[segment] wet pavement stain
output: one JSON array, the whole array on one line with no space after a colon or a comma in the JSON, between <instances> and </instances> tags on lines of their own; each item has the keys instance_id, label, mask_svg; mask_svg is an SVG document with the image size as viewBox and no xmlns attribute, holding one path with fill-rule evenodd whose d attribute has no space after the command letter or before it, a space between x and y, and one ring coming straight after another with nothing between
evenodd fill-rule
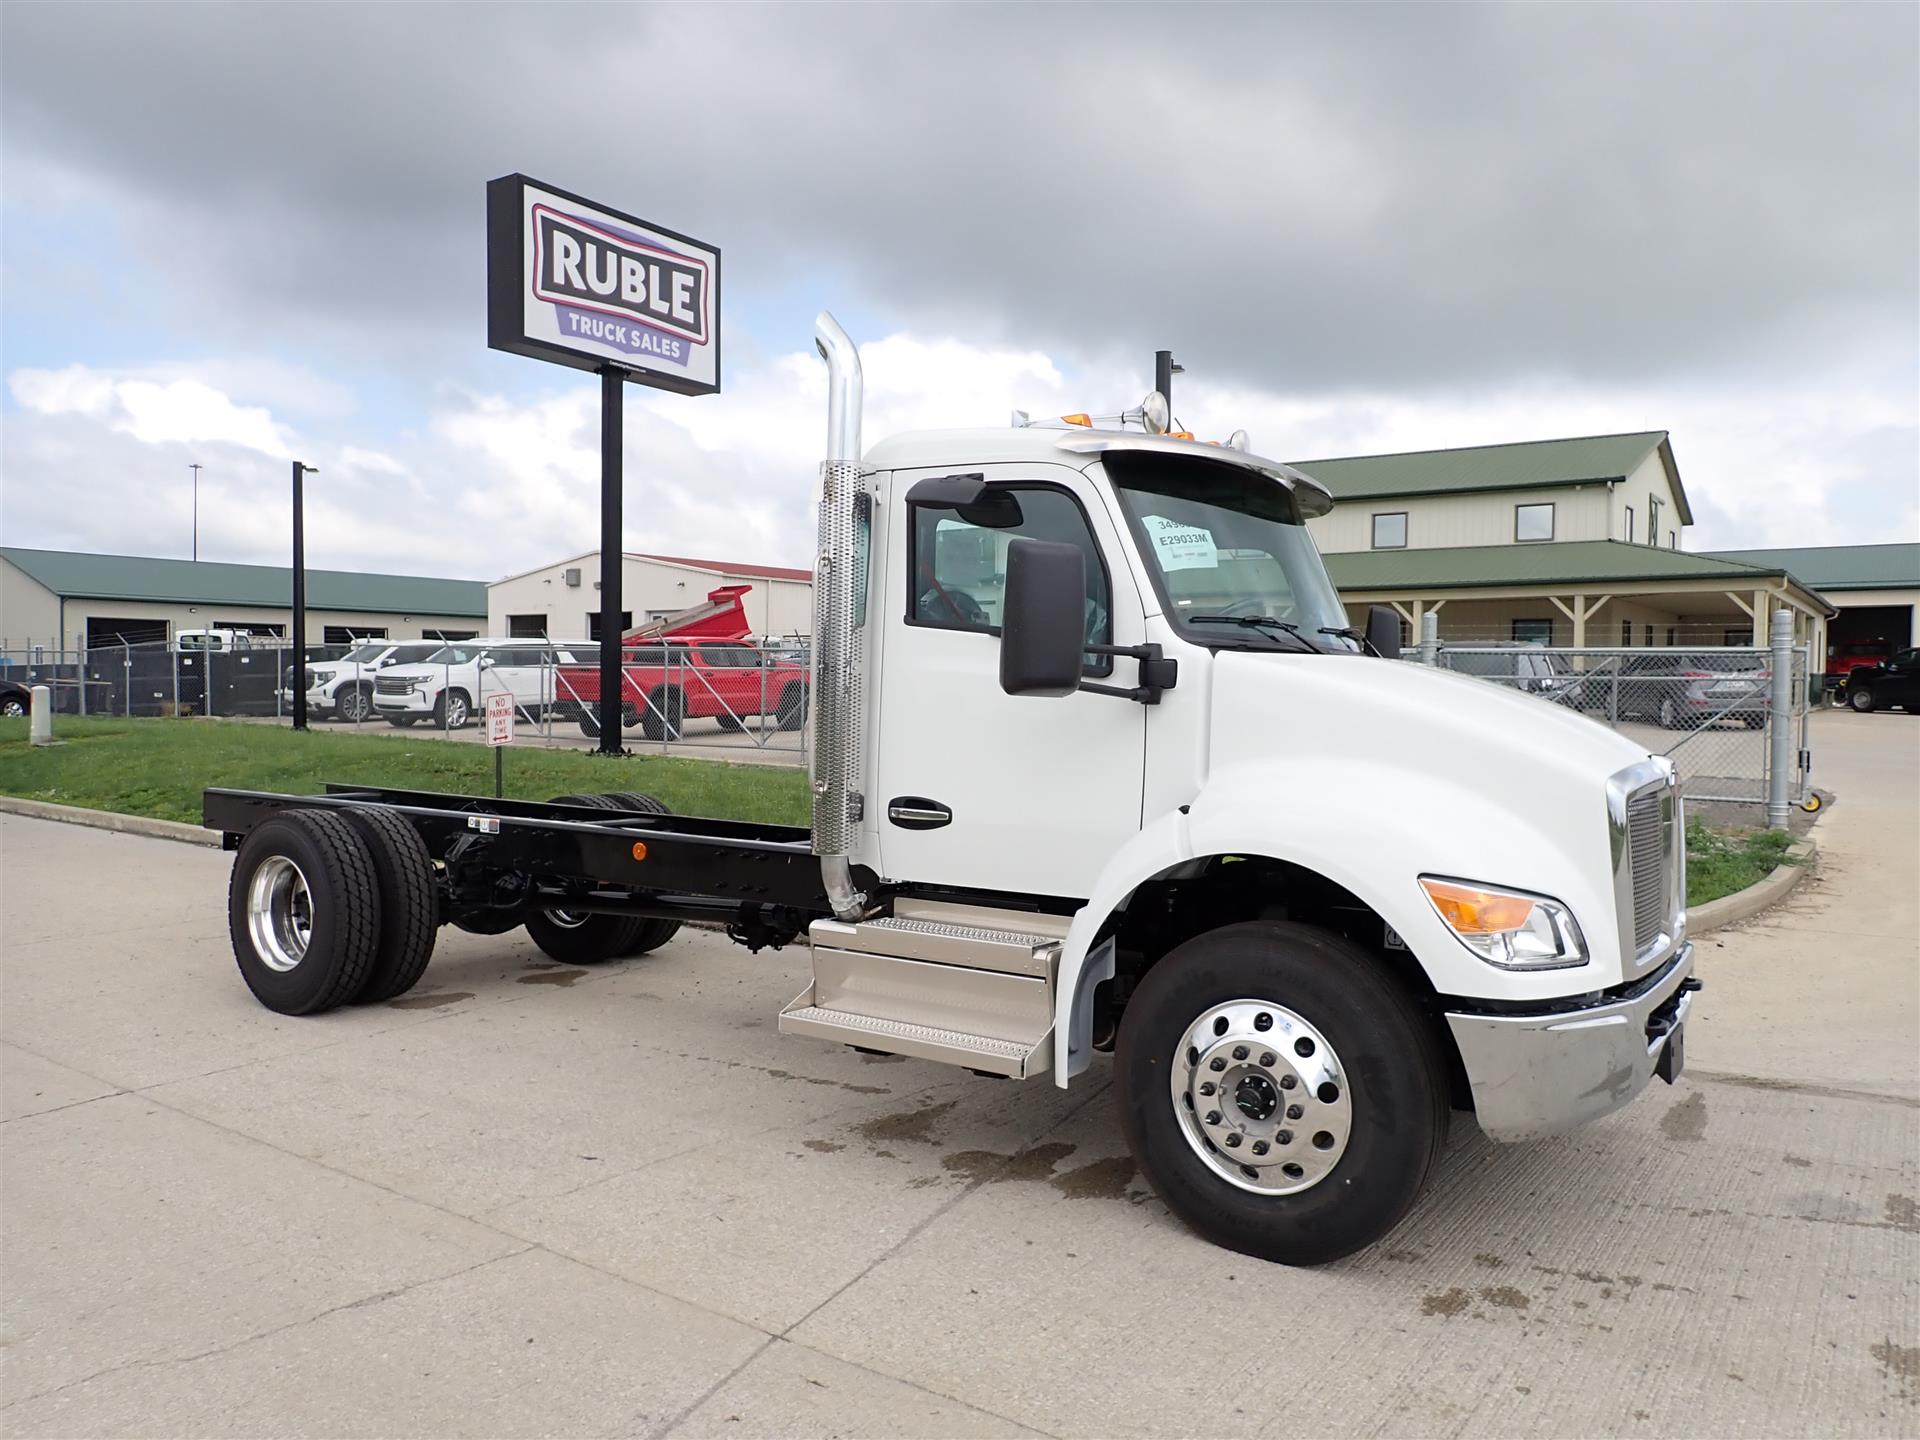
<instances>
[{"instance_id":1,"label":"wet pavement stain","mask_svg":"<svg viewBox=\"0 0 1920 1440\"><path fill-rule=\"evenodd\" d=\"M807 1149L822 1153L833 1153L841 1151L846 1148L843 1143L817 1139L808 1139L802 1142Z\"/></svg>"},{"instance_id":2,"label":"wet pavement stain","mask_svg":"<svg viewBox=\"0 0 1920 1440\"><path fill-rule=\"evenodd\" d=\"M1907 1195L1895 1193L1886 1196L1884 1208L1886 1223L1894 1228L1911 1233L1920 1233L1920 1202Z\"/></svg>"},{"instance_id":3,"label":"wet pavement stain","mask_svg":"<svg viewBox=\"0 0 1920 1440\"><path fill-rule=\"evenodd\" d=\"M1072 1153L1076 1147L1062 1142L1051 1142L1012 1154L976 1150L955 1153L942 1158L943 1169L970 1182L993 1183L1012 1181L1036 1182L1050 1180L1056 1163Z\"/></svg>"},{"instance_id":4,"label":"wet pavement stain","mask_svg":"<svg viewBox=\"0 0 1920 1440\"><path fill-rule=\"evenodd\" d=\"M1451 1287L1446 1290L1426 1295L1421 1302L1422 1315L1449 1318L1465 1312L1471 1300L1467 1291L1459 1287Z\"/></svg>"},{"instance_id":5,"label":"wet pavement stain","mask_svg":"<svg viewBox=\"0 0 1920 1440\"><path fill-rule=\"evenodd\" d=\"M1670 1106L1660 1119L1659 1128L1663 1136L1669 1140L1680 1142L1694 1142L1704 1138L1707 1124L1707 1109L1704 1096L1695 1092L1678 1103Z\"/></svg>"},{"instance_id":6,"label":"wet pavement stain","mask_svg":"<svg viewBox=\"0 0 1920 1440\"><path fill-rule=\"evenodd\" d=\"M1482 1299L1492 1305L1507 1309L1527 1309L1532 1301L1530 1296L1512 1286L1483 1287L1479 1292Z\"/></svg>"},{"instance_id":7,"label":"wet pavement stain","mask_svg":"<svg viewBox=\"0 0 1920 1440\"><path fill-rule=\"evenodd\" d=\"M878 1117L854 1127L854 1132L863 1138L878 1143L905 1142L934 1145L930 1132L934 1124L957 1106L958 1101L948 1101L911 1110Z\"/></svg>"},{"instance_id":8,"label":"wet pavement stain","mask_svg":"<svg viewBox=\"0 0 1920 1440\"><path fill-rule=\"evenodd\" d=\"M865 1064L890 1064L903 1063L907 1057L895 1054L886 1054L859 1052L859 1060Z\"/></svg>"},{"instance_id":9,"label":"wet pavement stain","mask_svg":"<svg viewBox=\"0 0 1920 1440\"><path fill-rule=\"evenodd\" d=\"M1475 1254L1473 1258L1475 1264L1485 1268L1500 1268L1506 1263L1501 1256L1485 1252Z\"/></svg>"},{"instance_id":10,"label":"wet pavement stain","mask_svg":"<svg viewBox=\"0 0 1920 1440\"><path fill-rule=\"evenodd\" d=\"M474 997L473 992L444 992L436 993L407 995L387 1001L388 1008L413 1009L435 1009L454 1004Z\"/></svg>"},{"instance_id":11,"label":"wet pavement stain","mask_svg":"<svg viewBox=\"0 0 1920 1440\"><path fill-rule=\"evenodd\" d=\"M1783 1163L1799 1168L1811 1168L1813 1162L1808 1159L1789 1153L1783 1155Z\"/></svg>"},{"instance_id":12,"label":"wet pavement stain","mask_svg":"<svg viewBox=\"0 0 1920 1440\"><path fill-rule=\"evenodd\" d=\"M558 970L542 971L524 974L516 978L516 983L523 985L550 985L569 988L590 972L581 970Z\"/></svg>"},{"instance_id":13,"label":"wet pavement stain","mask_svg":"<svg viewBox=\"0 0 1920 1440\"><path fill-rule=\"evenodd\" d=\"M1136 1173L1136 1167L1131 1157L1122 1156L1096 1161L1075 1170L1050 1177L1049 1183L1056 1191L1070 1199L1123 1199Z\"/></svg>"}]
</instances>

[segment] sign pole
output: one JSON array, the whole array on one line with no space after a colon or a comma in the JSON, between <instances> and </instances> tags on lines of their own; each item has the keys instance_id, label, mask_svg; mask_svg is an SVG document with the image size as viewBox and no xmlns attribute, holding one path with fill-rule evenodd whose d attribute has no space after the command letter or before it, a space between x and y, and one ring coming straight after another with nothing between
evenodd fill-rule
<instances>
[{"instance_id":1,"label":"sign pole","mask_svg":"<svg viewBox=\"0 0 1920 1440\"><path fill-rule=\"evenodd\" d=\"M306 668L304 650L306 581L304 563L304 506L303 475L318 471L296 460L292 462L292 609L291 623L293 632L292 728L299 732L307 730ZM210 663L207 678L207 704L211 704ZM278 690L278 676L274 682Z\"/></svg>"},{"instance_id":2,"label":"sign pole","mask_svg":"<svg viewBox=\"0 0 1920 1440\"><path fill-rule=\"evenodd\" d=\"M503 798L503 763L504 747L497 745L493 747L495 759L494 764L495 795L496 799Z\"/></svg>"},{"instance_id":3,"label":"sign pole","mask_svg":"<svg viewBox=\"0 0 1920 1440\"><path fill-rule=\"evenodd\" d=\"M599 698L598 702L599 754L622 755L622 685L623 475L623 438L624 374L612 365L601 368L601 489Z\"/></svg>"}]
</instances>

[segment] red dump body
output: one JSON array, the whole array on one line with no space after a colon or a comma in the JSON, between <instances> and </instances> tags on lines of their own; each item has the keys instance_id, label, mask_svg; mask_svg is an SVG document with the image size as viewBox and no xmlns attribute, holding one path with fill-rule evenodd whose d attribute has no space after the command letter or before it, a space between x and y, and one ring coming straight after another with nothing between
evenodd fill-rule
<instances>
[{"instance_id":1,"label":"red dump body","mask_svg":"<svg viewBox=\"0 0 1920 1440\"><path fill-rule=\"evenodd\" d=\"M641 728L648 738L678 737L689 720L716 719L721 730L739 730L750 716L774 716L782 729L798 729L804 723L810 674L807 657L799 651L757 647L750 642L750 629L741 598L752 586L721 586L710 592L706 603L628 631L623 637L623 726ZM597 666L561 666L556 689L561 705L573 707L583 731L598 735L599 672Z\"/></svg>"}]
</instances>

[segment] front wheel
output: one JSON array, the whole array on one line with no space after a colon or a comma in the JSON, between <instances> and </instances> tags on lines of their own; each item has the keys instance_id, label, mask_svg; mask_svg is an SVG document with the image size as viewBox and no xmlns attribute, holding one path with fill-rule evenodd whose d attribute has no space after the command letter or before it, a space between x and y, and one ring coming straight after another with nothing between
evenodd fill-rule
<instances>
[{"instance_id":1,"label":"front wheel","mask_svg":"<svg viewBox=\"0 0 1920 1440\"><path fill-rule=\"evenodd\" d=\"M464 692L457 690L444 691L435 707L433 717L436 728L448 730L464 728L470 719L470 704Z\"/></svg>"},{"instance_id":2,"label":"front wheel","mask_svg":"<svg viewBox=\"0 0 1920 1440\"><path fill-rule=\"evenodd\" d=\"M1859 713L1871 713L1875 708L1875 700L1871 687L1853 687L1847 694L1847 703L1852 710Z\"/></svg>"},{"instance_id":3,"label":"front wheel","mask_svg":"<svg viewBox=\"0 0 1920 1440\"><path fill-rule=\"evenodd\" d=\"M13 718L22 717L28 714L28 704L17 696L9 695L0 700L0 716Z\"/></svg>"},{"instance_id":4,"label":"front wheel","mask_svg":"<svg viewBox=\"0 0 1920 1440\"><path fill-rule=\"evenodd\" d=\"M371 695L363 688L354 685L341 693L338 700L336 713L339 720L346 723L360 724L372 717Z\"/></svg>"},{"instance_id":5,"label":"front wheel","mask_svg":"<svg viewBox=\"0 0 1920 1440\"><path fill-rule=\"evenodd\" d=\"M1448 1092L1434 1031L1378 960L1358 946L1325 931L1292 923L1254 922L1213 931L1176 948L1147 973L1125 1011L1117 1042L1116 1088L1123 1126L1139 1168L1168 1207L1204 1238L1228 1248L1283 1264L1319 1264L1351 1254L1387 1234L1410 1209L1441 1149L1448 1119Z\"/></svg>"}]
</instances>

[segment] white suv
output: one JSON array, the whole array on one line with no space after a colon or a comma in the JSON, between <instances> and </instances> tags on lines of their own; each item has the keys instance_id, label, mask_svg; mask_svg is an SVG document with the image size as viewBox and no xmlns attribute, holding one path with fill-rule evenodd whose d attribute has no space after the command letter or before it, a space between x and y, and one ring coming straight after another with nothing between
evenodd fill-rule
<instances>
[{"instance_id":1,"label":"white suv","mask_svg":"<svg viewBox=\"0 0 1920 1440\"><path fill-rule=\"evenodd\" d=\"M462 729L485 705L488 696L505 692L513 695L522 717L537 720L555 703L556 666L594 662L599 648L593 644L510 638L484 638L446 644L419 663L390 667L374 678L373 703L376 713L401 728L429 718L437 728Z\"/></svg>"},{"instance_id":2,"label":"white suv","mask_svg":"<svg viewBox=\"0 0 1920 1440\"><path fill-rule=\"evenodd\" d=\"M309 710L317 716L331 716L345 722L360 723L374 718L373 698L376 673L393 666L420 663L443 648L446 642L435 640L404 642L377 640L362 643L336 660L310 661L307 666L307 699ZM290 706L292 699L292 669L289 665L281 692L282 703Z\"/></svg>"}]
</instances>

